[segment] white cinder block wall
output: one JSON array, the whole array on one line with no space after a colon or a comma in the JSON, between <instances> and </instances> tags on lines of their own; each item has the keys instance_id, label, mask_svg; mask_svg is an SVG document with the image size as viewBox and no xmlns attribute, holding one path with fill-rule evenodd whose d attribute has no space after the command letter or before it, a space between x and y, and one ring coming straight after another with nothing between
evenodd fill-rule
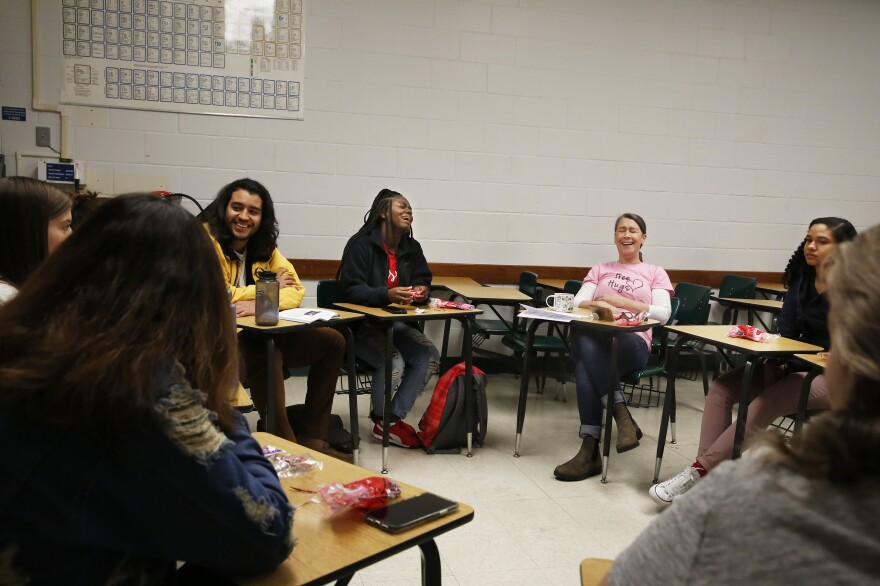
<instances>
[{"instance_id":1,"label":"white cinder block wall","mask_svg":"<svg viewBox=\"0 0 880 586\"><path fill-rule=\"evenodd\" d=\"M246 174L267 184L278 204L282 252L294 258L336 259L379 188L392 187L409 196L416 210L415 231L431 261L447 262L584 266L613 258L612 219L623 210L641 213L649 221L647 259L672 269L781 270L811 217L842 214L862 228L880 221L880 2L869 0L307 0L305 122L74 107L71 114L74 155L87 166L90 187L106 193L162 188L209 199L223 183ZM3 0L0 24L0 103L10 106L30 106L30 3L26 0ZM2 121L2 150L14 174L16 152L44 152L34 146L34 126L50 126L57 147L59 116L29 111L27 123ZM59 91L58 35L42 35L43 101L56 101ZM46 34L58 26L57 1L40 0ZM19 172L34 173L30 158Z\"/></svg>"}]
</instances>

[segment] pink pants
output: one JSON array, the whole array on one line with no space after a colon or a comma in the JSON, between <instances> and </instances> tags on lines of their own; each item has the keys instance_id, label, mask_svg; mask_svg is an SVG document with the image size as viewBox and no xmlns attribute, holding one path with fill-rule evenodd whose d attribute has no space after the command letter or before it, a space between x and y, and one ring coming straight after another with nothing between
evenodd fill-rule
<instances>
[{"instance_id":1,"label":"pink pants","mask_svg":"<svg viewBox=\"0 0 880 586\"><path fill-rule=\"evenodd\" d=\"M711 383L705 403L697 460L709 471L720 463L731 458L736 427L732 420L732 407L739 402L743 368L739 367L721 376ZM750 438L764 430L778 417L796 413L802 387L806 372L791 373L762 391L763 382L753 378L749 395L750 400L746 425L744 448L748 447ZM830 409L824 375L819 375L812 381L808 402L808 409Z\"/></svg>"}]
</instances>

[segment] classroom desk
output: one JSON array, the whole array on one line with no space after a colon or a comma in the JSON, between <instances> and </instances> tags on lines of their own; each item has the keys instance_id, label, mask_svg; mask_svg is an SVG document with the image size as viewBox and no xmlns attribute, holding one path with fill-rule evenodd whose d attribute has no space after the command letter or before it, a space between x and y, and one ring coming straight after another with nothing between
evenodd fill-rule
<instances>
[{"instance_id":1,"label":"classroom desk","mask_svg":"<svg viewBox=\"0 0 880 586\"><path fill-rule=\"evenodd\" d=\"M811 384L816 377L824 373L826 366L826 353L819 353L817 354L795 354L794 357L811 365L811 369L804 379L802 387L801 395L799 399L798 409L795 420L795 432L799 432L805 422L807 413L807 406Z\"/></svg>"},{"instance_id":2,"label":"classroom desk","mask_svg":"<svg viewBox=\"0 0 880 586\"><path fill-rule=\"evenodd\" d=\"M392 330L394 322L409 322L443 320L457 319L462 325L464 332L462 343L462 352L465 363L466 415L468 421L474 422L474 402L472 376L472 349L469 317L481 314L481 310L438 309L391 304L407 310L405 314L391 314L380 308L348 303L335 303L337 307L362 314L367 320L375 323L385 330L386 343L385 366L385 385L383 416L383 440L382 473L387 475L388 469L389 435L390 417L384 415L390 413L392 396L391 387L392 357L394 348ZM467 456L472 457L473 426L468 428L467 441ZM416 314L416 310L424 311Z\"/></svg>"},{"instance_id":3,"label":"classroom desk","mask_svg":"<svg viewBox=\"0 0 880 586\"><path fill-rule=\"evenodd\" d=\"M439 551L434 538L473 520L474 510L469 506L460 502L458 511L398 534L389 534L364 523L364 511L349 510L329 517L321 505L310 502L312 495L305 491L315 491L320 485L332 482L346 483L360 478L375 476L374 472L340 461L266 433L255 433L254 436L261 445L273 445L291 453L308 453L323 463L323 469L299 478L282 478L281 482L289 499L296 507L293 530L297 543L290 557L271 574L246 580L241 583L252 586L279 585L301 586L325 584L338 580L340 584L347 584L355 572L417 545L422 551L422 583L434 586L441 583ZM413 497L426 491L398 481L402 491L400 499Z\"/></svg>"},{"instance_id":4,"label":"classroom desk","mask_svg":"<svg viewBox=\"0 0 880 586\"><path fill-rule=\"evenodd\" d=\"M254 405L250 397L239 382L236 389L233 392L230 401L230 405L237 410L243 413L251 412L254 408Z\"/></svg>"},{"instance_id":5,"label":"classroom desk","mask_svg":"<svg viewBox=\"0 0 880 586\"><path fill-rule=\"evenodd\" d=\"M762 357L785 357L800 353L810 353L822 351L821 347L782 337L769 342L756 342L742 338L732 338L727 335L730 325L707 325L685 326L666 326L668 332L677 335L674 347L668 358L669 373L658 441L654 475L654 483L658 482L668 423L672 423L672 440L675 444L675 385L679 353L685 342L691 340L711 345L719 349L728 350L745 354L746 362L743 369L740 398L732 457L736 460L740 455L744 437L754 359Z\"/></svg>"},{"instance_id":6,"label":"classroom desk","mask_svg":"<svg viewBox=\"0 0 880 586\"><path fill-rule=\"evenodd\" d=\"M561 279L539 278L537 282L539 286L552 290L556 292L563 292L567 281L566 279Z\"/></svg>"},{"instance_id":7,"label":"classroom desk","mask_svg":"<svg viewBox=\"0 0 880 586\"><path fill-rule=\"evenodd\" d=\"M363 316L357 313L338 312L338 317L328 321L318 321L310 324L281 320L274 326L257 326L254 316L237 317L237 327L249 334L264 338L266 344L267 360L267 385L266 430L270 433L275 432L275 393L284 391L275 389L274 370L275 372L274 336L306 329L325 327L332 327L340 330L346 338L346 360L349 379L349 401L353 459L356 465L359 460L359 433L357 417L357 394L353 391L356 387L356 377L354 343L350 324L362 320Z\"/></svg>"},{"instance_id":8,"label":"classroom desk","mask_svg":"<svg viewBox=\"0 0 880 586\"><path fill-rule=\"evenodd\" d=\"M481 284L469 277L445 276L434 276L432 279L431 288L441 288L451 290L456 287L478 287L482 286Z\"/></svg>"},{"instance_id":9,"label":"classroom desk","mask_svg":"<svg viewBox=\"0 0 880 586\"><path fill-rule=\"evenodd\" d=\"M782 283L766 282L758 282L756 286L756 291L762 294L765 298L770 299L771 297L777 300L781 300L788 291Z\"/></svg>"},{"instance_id":10,"label":"classroom desk","mask_svg":"<svg viewBox=\"0 0 880 586\"><path fill-rule=\"evenodd\" d=\"M775 317L781 312L783 303L782 301L762 299L723 298L718 298L718 301L726 303L735 308L743 308L748 310L750 321L754 312L764 312L772 314ZM776 327L769 327L759 316L755 316L767 332L775 332Z\"/></svg>"},{"instance_id":11,"label":"classroom desk","mask_svg":"<svg viewBox=\"0 0 880 586\"><path fill-rule=\"evenodd\" d=\"M611 367L609 385L609 397L613 397L619 379L617 371L618 355L618 337L620 333L645 331L661 325L659 321L649 320L635 326L618 325L614 322L595 319L576 319L567 323L573 330L580 329L606 334L610 340L611 349L610 360ZM534 343L535 331L540 324L552 320L530 319L530 323L526 331L527 337L521 376L520 392L517 415L517 424L514 457L520 457L520 447L526 409L532 353L531 349ZM606 483L611 441L611 427L613 419L613 405L606 409L606 418L604 431L601 482ZM577 308L573 312L580 315L588 316L592 313L589 309Z\"/></svg>"}]
</instances>

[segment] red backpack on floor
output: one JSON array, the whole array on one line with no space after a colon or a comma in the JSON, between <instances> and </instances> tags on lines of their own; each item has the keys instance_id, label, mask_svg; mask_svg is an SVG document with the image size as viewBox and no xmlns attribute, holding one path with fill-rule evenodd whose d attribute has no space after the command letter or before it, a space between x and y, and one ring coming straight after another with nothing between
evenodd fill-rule
<instances>
[{"instance_id":1,"label":"red backpack on floor","mask_svg":"<svg viewBox=\"0 0 880 586\"><path fill-rule=\"evenodd\" d=\"M468 427L466 419L465 394L465 363L461 362L451 368L441 376L436 385L430 402L418 426L420 430L417 434L427 453L459 453L461 447L467 445L467 437ZM486 434L487 418L486 374L474 366L473 371L473 383L476 419L474 429L474 445L483 446Z\"/></svg>"}]
</instances>

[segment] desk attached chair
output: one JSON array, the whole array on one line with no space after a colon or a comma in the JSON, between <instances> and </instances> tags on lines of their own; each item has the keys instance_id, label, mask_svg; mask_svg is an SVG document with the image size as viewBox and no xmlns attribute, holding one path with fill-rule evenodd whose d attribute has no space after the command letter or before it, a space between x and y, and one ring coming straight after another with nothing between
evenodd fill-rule
<instances>
[{"instance_id":1,"label":"desk attached chair","mask_svg":"<svg viewBox=\"0 0 880 586\"><path fill-rule=\"evenodd\" d=\"M664 393L659 384L659 379L667 377L668 334L665 328L656 328L652 337L652 352L645 366L622 377L621 384L628 405L634 407L658 407L660 402L660 395ZM671 312L666 324L673 324L681 305L681 299L674 296L671 300ZM645 378L649 379L647 384L640 382ZM654 384L654 377L658 379L656 388ZM635 397L638 389L638 398ZM644 397L647 391L647 398Z\"/></svg>"},{"instance_id":2,"label":"desk attached chair","mask_svg":"<svg viewBox=\"0 0 880 586\"><path fill-rule=\"evenodd\" d=\"M535 335L532 350L536 356L539 352L544 354L543 366L541 375L535 374L538 393L543 394L546 381L549 356L555 354L559 358L561 365L561 374L558 379L562 385L561 399L565 400L566 364L565 363L569 348L562 336L549 335L551 324L546 335ZM527 340L525 329L521 327L515 314L513 323L514 327L513 331L504 335L502 339L502 344L514 351L514 360L523 357L526 350ZM520 277L520 291L530 297L532 306L543 306L544 304L537 299L538 293L537 273L523 270Z\"/></svg>"},{"instance_id":3,"label":"desk attached chair","mask_svg":"<svg viewBox=\"0 0 880 586\"><path fill-rule=\"evenodd\" d=\"M711 288L704 286L680 281L675 287L674 298L680 299L680 305L676 317L675 325L707 325L710 311L710 302ZM704 394L708 395L708 380L707 357L702 344L688 344L682 351L688 354L696 356L699 361L703 380ZM667 340L667 350L671 349L673 343Z\"/></svg>"},{"instance_id":4,"label":"desk attached chair","mask_svg":"<svg viewBox=\"0 0 880 586\"><path fill-rule=\"evenodd\" d=\"M498 319L474 319L471 324L472 340L473 348L477 348L492 336L503 336L521 330L517 323L518 308L514 308L512 320L507 320L502 316L494 305L488 304L490 309ZM533 306L537 295L537 274L523 271L520 276L518 290L522 293L529 296Z\"/></svg>"},{"instance_id":5,"label":"desk attached chair","mask_svg":"<svg viewBox=\"0 0 880 586\"><path fill-rule=\"evenodd\" d=\"M344 301L342 285L339 280L320 280L317 285L317 305L322 308L333 309L335 303ZM372 386L372 376L373 368L368 364L359 360L355 360L357 385L354 391L357 395L370 394ZM347 371L344 365L340 375L339 387L336 394L348 394L351 390L346 387L348 380Z\"/></svg>"}]
</instances>

